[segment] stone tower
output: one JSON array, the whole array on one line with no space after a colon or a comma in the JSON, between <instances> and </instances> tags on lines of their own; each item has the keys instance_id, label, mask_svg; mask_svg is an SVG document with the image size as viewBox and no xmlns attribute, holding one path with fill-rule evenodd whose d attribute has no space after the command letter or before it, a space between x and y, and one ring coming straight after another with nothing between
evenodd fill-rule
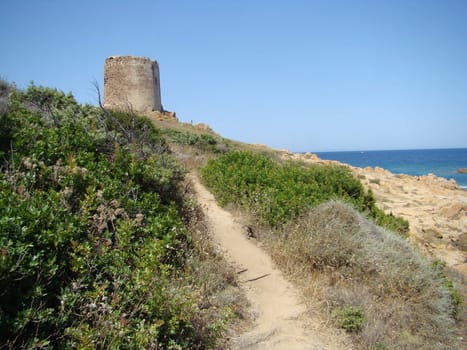
<instances>
[{"instance_id":1,"label":"stone tower","mask_svg":"<svg viewBox=\"0 0 467 350\"><path fill-rule=\"evenodd\" d=\"M163 112L161 101L161 96L159 74L159 69L157 61L152 61L148 58L131 56L111 56L106 59L104 70L104 106L110 108L131 109L135 111L142 112L154 111Z\"/></svg>"}]
</instances>

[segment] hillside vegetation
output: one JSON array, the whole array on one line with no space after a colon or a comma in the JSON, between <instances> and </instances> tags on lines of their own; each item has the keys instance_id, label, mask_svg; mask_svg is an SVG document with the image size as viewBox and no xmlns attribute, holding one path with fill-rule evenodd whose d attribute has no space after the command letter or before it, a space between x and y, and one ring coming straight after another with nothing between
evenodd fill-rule
<instances>
[{"instance_id":1,"label":"hillside vegetation","mask_svg":"<svg viewBox=\"0 0 467 350\"><path fill-rule=\"evenodd\" d=\"M375 200L371 192L367 193L358 179L354 177L348 168L332 165L318 165L306 167L298 163L278 164L269 156L243 151L233 152L211 161L203 168L202 173L204 179L211 187L221 204L233 203L247 208L255 216L259 218L260 223L275 226L282 224L295 217L308 208L332 199L340 199L351 204L374 219L376 223L395 231L402 235L406 235L408 231L408 222L392 215L387 215L375 205Z\"/></svg>"},{"instance_id":2,"label":"hillside vegetation","mask_svg":"<svg viewBox=\"0 0 467 350\"><path fill-rule=\"evenodd\" d=\"M210 160L200 173L221 204L234 206L241 209L250 217L249 226L268 248L276 262L301 288L304 296L318 313L325 310L330 321L352 334L358 349L456 349L455 318L462 299L442 270L442 266L423 257L403 238L408 228L407 222L392 215L387 215L378 208L371 193L366 193L361 184L347 168L330 165L318 165L308 166L298 163L280 164L268 156L242 151L232 152ZM315 307L318 299L320 308Z\"/></svg>"},{"instance_id":3,"label":"hillside vegetation","mask_svg":"<svg viewBox=\"0 0 467 350\"><path fill-rule=\"evenodd\" d=\"M173 157L165 140L152 123L131 113L110 112L90 106L77 104L72 96L55 90L32 85L22 92L2 81L0 110L0 348L35 348L164 349L213 348L225 336L225 324L236 316L242 298L235 290L236 276L210 246L199 210L190 198L184 179L184 170Z\"/></svg>"},{"instance_id":4,"label":"hillside vegetation","mask_svg":"<svg viewBox=\"0 0 467 350\"><path fill-rule=\"evenodd\" d=\"M344 167L283 162L270 150L227 140L213 133L198 130L193 126L145 119L132 113L116 112L77 103L72 96L52 89L32 85L22 92L0 80L0 348L10 349L69 348L92 349L206 349L224 347L231 321L245 316L245 301L238 288L236 273L212 247L201 211L193 198L185 173L187 168L196 169L222 205L240 210L252 236L258 238L285 274L298 286L314 317L323 317L327 324L342 328L351 334L357 349L460 349L455 330L462 325L457 318L462 299L440 264L424 258L406 239L408 222L378 209L372 194Z\"/></svg>"}]
</instances>

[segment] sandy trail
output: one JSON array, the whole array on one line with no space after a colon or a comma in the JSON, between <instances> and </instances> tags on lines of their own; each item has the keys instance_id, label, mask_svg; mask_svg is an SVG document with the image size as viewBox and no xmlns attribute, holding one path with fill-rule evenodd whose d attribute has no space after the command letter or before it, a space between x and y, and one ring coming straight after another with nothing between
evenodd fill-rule
<instances>
[{"instance_id":1,"label":"sandy trail","mask_svg":"<svg viewBox=\"0 0 467 350\"><path fill-rule=\"evenodd\" d=\"M269 255L247 238L243 226L235 220L231 214L218 206L214 198L194 175L192 178L197 198L208 220L215 244L223 251L228 261L239 271L244 271L239 274L242 287L251 305L255 324L252 330L242 334L235 338L232 343L233 349L352 349L351 344L347 338L343 338L333 333L318 321L310 319L306 314L306 307L300 300L295 289L274 266Z\"/></svg>"}]
</instances>

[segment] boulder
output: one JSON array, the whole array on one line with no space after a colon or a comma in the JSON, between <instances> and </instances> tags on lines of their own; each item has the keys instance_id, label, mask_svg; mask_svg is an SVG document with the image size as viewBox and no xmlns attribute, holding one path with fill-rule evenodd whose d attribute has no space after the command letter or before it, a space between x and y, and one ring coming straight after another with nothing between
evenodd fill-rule
<instances>
[{"instance_id":1,"label":"boulder","mask_svg":"<svg viewBox=\"0 0 467 350\"><path fill-rule=\"evenodd\" d=\"M453 204L445 207L441 209L440 214L449 219L455 219L459 218L462 214L463 213L467 212L467 206L462 203L455 203Z\"/></svg>"}]
</instances>

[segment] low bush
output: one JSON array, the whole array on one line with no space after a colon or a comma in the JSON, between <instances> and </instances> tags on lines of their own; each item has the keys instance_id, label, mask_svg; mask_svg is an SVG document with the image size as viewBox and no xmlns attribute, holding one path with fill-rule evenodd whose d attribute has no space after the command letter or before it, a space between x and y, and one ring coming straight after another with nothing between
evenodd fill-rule
<instances>
[{"instance_id":1,"label":"low bush","mask_svg":"<svg viewBox=\"0 0 467 350\"><path fill-rule=\"evenodd\" d=\"M356 332L360 331L363 327L364 322L365 318L363 309L359 307L351 306L346 306L336 310L336 319L338 326L342 328L348 332Z\"/></svg>"},{"instance_id":2,"label":"low bush","mask_svg":"<svg viewBox=\"0 0 467 350\"><path fill-rule=\"evenodd\" d=\"M281 165L266 156L247 152L235 151L212 160L202 169L202 177L216 195L221 204L233 203L246 209L259 219L261 223L273 226L279 226L296 217L306 209L332 199L340 199L351 204L374 219L379 224L394 230L404 236L408 231L408 224L405 220L386 214L375 205L375 200L371 192L366 193L359 180L352 175L349 169L341 166L329 165L316 165L307 167L296 163Z\"/></svg>"},{"instance_id":3,"label":"low bush","mask_svg":"<svg viewBox=\"0 0 467 350\"><path fill-rule=\"evenodd\" d=\"M404 239L371 223L346 203L331 201L305 212L297 218L269 236L265 240L276 262L291 276L303 286L305 295L311 295L321 301L336 325L345 329L351 333L359 349L387 348L392 349L451 349L456 347L454 311L459 303L456 296L437 269Z\"/></svg>"},{"instance_id":4,"label":"low bush","mask_svg":"<svg viewBox=\"0 0 467 350\"><path fill-rule=\"evenodd\" d=\"M204 152L208 152L219 153L224 152L226 147L224 143L220 139L208 134L201 133L183 132L178 131L170 129L165 131L170 141L176 144L192 146Z\"/></svg>"},{"instance_id":5,"label":"low bush","mask_svg":"<svg viewBox=\"0 0 467 350\"><path fill-rule=\"evenodd\" d=\"M455 288L453 280L446 274L445 270L446 266L445 262L436 259L433 263L433 267L438 276L442 282L445 288L449 291L453 306L452 312L452 316L456 319L459 315L462 305L464 302L463 298L460 292Z\"/></svg>"}]
</instances>

